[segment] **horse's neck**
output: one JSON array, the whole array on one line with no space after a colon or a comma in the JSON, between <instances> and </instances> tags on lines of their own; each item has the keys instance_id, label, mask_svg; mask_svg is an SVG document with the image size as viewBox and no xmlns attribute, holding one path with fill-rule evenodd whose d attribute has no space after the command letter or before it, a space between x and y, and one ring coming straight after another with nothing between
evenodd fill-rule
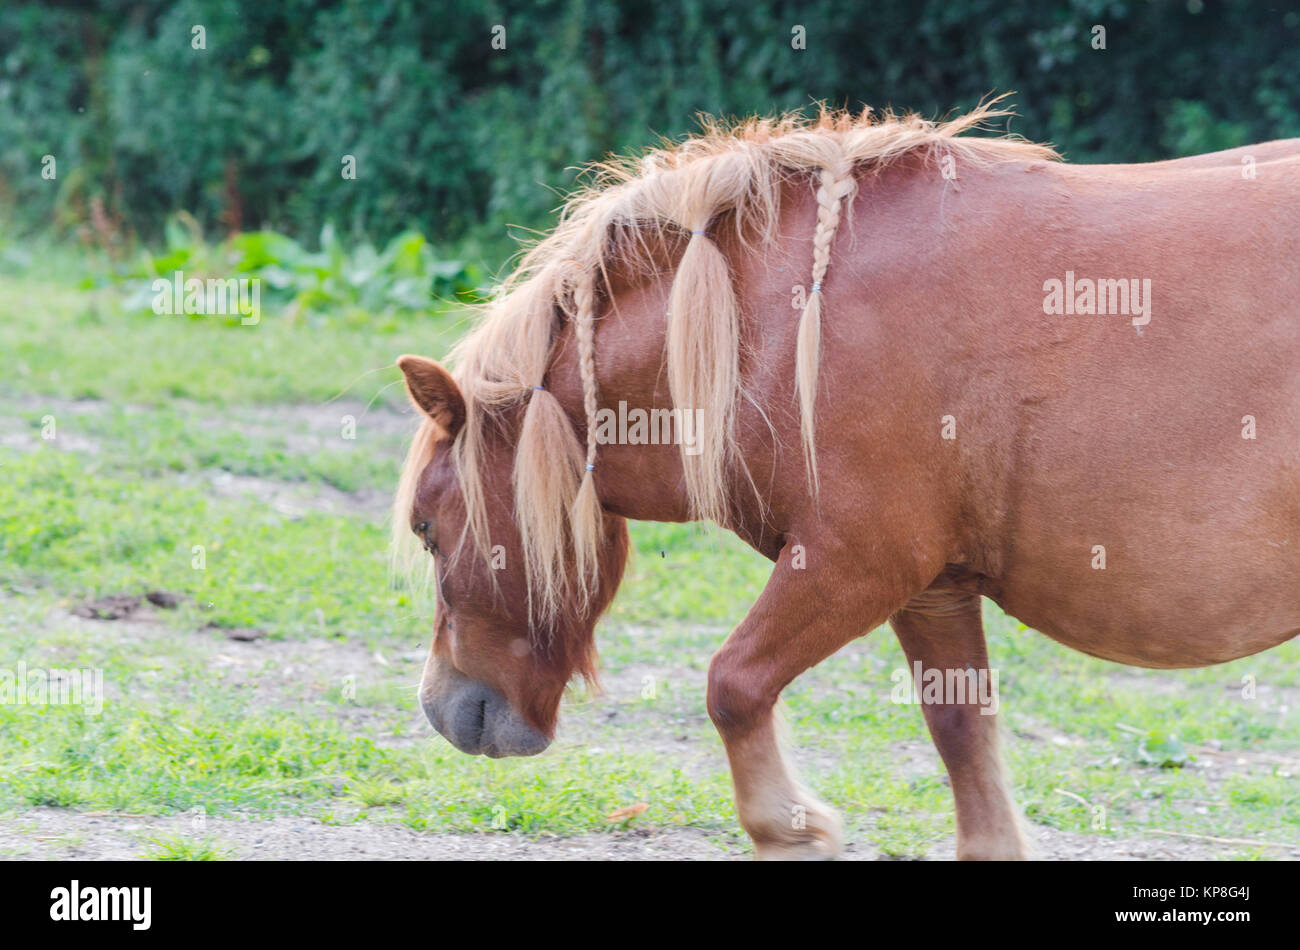
<instances>
[{"instance_id":1,"label":"horse's neck","mask_svg":"<svg viewBox=\"0 0 1300 950\"><path fill-rule=\"evenodd\" d=\"M634 422L638 410L643 414L672 408L667 378L662 366L666 327L667 284L638 288L619 296L619 306L605 312L597 325L596 370L600 405L613 425L597 448L595 476L599 495L605 509L635 520L672 521L690 520L683 485L679 445L640 444L636 425L619 425L625 420ZM585 442L587 425L576 346L571 329L567 327L547 376L548 386L569 415L580 440Z\"/></svg>"}]
</instances>

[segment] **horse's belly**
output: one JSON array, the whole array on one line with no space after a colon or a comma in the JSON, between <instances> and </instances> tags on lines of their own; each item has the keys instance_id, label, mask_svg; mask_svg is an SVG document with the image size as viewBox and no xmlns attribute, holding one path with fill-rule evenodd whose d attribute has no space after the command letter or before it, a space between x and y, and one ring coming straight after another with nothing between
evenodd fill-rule
<instances>
[{"instance_id":1,"label":"horse's belly","mask_svg":"<svg viewBox=\"0 0 1300 950\"><path fill-rule=\"evenodd\" d=\"M1254 654L1300 634L1300 518L1296 518L1300 490L1288 475L1271 481L1272 489L1235 494L1236 506L1221 500L1217 506L1185 508L1173 504L1072 511L1073 518L1038 533L1027 533L1010 570L1000 579L996 599L1007 613L1064 644L1089 654L1129 665L1169 668L1211 665ZM1058 513L1067 507L1059 497L1053 507Z\"/></svg>"},{"instance_id":2,"label":"horse's belly","mask_svg":"<svg viewBox=\"0 0 1300 950\"><path fill-rule=\"evenodd\" d=\"M1093 656L1123 664L1151 668L1180 668L1210 666L1259 653L1300 635L1300 616L1261 627L1244 628L1229 621L1225 625L1208 624L1190 614L1137 624L1127 619L1101 615L1041 616L1034 611L1018 612L1014 607L1004 606L1005 612L1064 645Z\"/></svg>"}]
</instances>

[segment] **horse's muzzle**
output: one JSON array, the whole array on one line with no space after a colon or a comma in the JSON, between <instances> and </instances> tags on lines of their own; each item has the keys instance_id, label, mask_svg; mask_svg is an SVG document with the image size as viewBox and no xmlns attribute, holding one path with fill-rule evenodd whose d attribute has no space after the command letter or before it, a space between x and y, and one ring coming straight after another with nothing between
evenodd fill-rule
<instances>
[{"instance_id":1,"label":"horse's muzzle","mask_svg":"<svg viewBox=\"0 0 1300 950\"><path fill-rule=\"evenodd\" d=\"M444 664L440 664L431 677L428 672L421 690L422 704L427 717L435 729L460 751L469 754L483 754L493 758L535 755L545 750L550 743L550 739L525 722L500 693L485 684L469 678Z\"/></svg>"}]
</instances>

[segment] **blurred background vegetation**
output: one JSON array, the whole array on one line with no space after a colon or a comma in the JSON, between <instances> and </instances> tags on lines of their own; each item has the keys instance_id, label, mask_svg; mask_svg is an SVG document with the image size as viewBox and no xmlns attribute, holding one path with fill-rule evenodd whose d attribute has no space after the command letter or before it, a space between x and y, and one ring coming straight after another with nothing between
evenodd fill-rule
<instances>
[{"instance_id":1,"label":"blurred background vegetation","mask_svg":"<svg viewBox=\"0 0 1300 950\"><path fill-rule=\"evenodd\" d=\"M442 255L496 268L514 248L510 229L544 228L578 167L613 150L633 149L692 130L696 113L739 114L803 107L818 99L845 106L888 106L935 115L969 107L990 92L1016 91L1014 131L1058 145L1072 161L1142 161L1300 134L1300 11L1261 1L931 0L870 4L815 0L687 0L679 4L631 4L608 0L533 0L527 4L446 0L36 0L8 0L0 8L0 224L8 244L33 234L71 237L140 269L139 249L186 250L198 234L217 241L239 231L276 230L315 253L335 238L373 263L400 234L423 235ZM479 275L446 267L420 277L454 293ZM344 155L356 157L356 180L341 175ZM57 160L57 179L40 175L46 154ZM1093 26L1105 26L1106 49L1093 50ZM795 25L806 31L806 49L791 47ZM504 26L505 49L493 49L495 26ZM194 26L203 26L205 49L194 49Z\"/></svg>"}]
</instances>

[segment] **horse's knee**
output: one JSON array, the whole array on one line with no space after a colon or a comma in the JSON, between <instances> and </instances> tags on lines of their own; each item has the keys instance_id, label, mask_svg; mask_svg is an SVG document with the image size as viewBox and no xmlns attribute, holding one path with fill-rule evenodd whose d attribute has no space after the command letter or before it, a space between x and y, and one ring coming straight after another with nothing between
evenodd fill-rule
<instances>
[{"instance_id":1,"label":"horse's knee","mask_svg":"<svg viewBox=\"0 0 1300 950\"><path fill-rule=\"evenodd\" d=\"M740 734L769 717L776 699L754 676L720 652L711 661L708 674L707 706L710 717L718 731L724 735Z\"/></svg>"}]
</instances>

